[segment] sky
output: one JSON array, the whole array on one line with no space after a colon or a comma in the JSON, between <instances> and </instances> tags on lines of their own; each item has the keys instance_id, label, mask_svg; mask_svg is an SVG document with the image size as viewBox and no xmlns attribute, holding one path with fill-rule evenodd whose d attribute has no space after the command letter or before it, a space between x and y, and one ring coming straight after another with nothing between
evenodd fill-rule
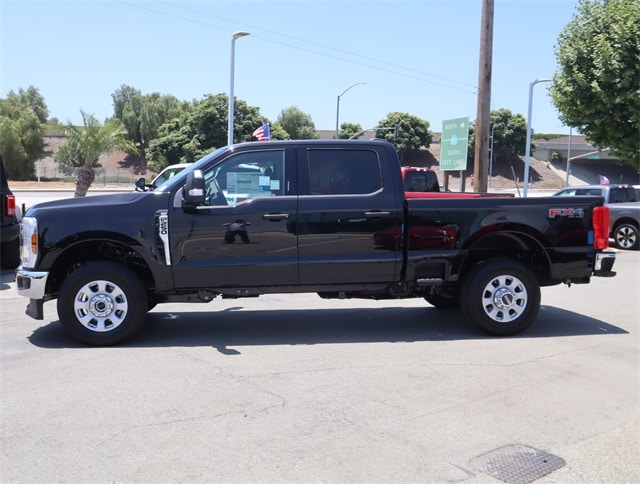
<instances>
[{"instance_id":1,"label":"sky","mask_svg":"<svg viewBox=\"0 0 640 484\"><path fill-rule=\"evenodd\" d=\"M242 30L251 34L235 40L234 97L260 109L262 115L275 122L283 109L295 106L310 116L317 129L335 130L339 102L339 122L359 123L364 129L374 128L391 112L406 112L429 122L431 131L440 132L444 120L465 117L476 120L482 0L334 1L312 0L285 1L147 0L0 0L0 97L33 86L39 89L49 109L49 115L64 123L82 124L81 109L103 121L113 115L112 94L124 84L146 93L170 94L184 101L200 100L208 94L230 93L232 33ZM550 79L558 69L554 50L559 35L577 12L578 0L494 0L491 109L505 108L527 119L530 83L538 79ZM535 133L568 133L548 95L549 83L542 82L533 88L531 125Z\"/></svg>"}]
</instances>

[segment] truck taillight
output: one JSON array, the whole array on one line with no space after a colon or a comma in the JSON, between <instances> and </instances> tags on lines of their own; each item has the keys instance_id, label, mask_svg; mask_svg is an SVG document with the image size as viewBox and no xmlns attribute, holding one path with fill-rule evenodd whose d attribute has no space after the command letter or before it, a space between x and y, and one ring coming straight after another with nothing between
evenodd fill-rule
<instances>
[{"instance_id":1,"label":"truck taillight","mask_svg":"<svg viewBox=\"0 0 640 484\"><path fill-rule=\"evenodd\" d=\"M610 221L610 208L603 206L594 207L592 218L594 233L594 248L599 249L606 249L609 245Z\"/></svg>"},{"instance_id":2,"label":"truck taillight","mask_svg":"<svg viewBox=\"0 0 640 484\"><path fill-rule=\"evenodd\" d=\"M16 212L16 205L15 196L13 195L6 195L5 206L5 215L11 217L15 216Z\"/></svg>"}]
</instances>

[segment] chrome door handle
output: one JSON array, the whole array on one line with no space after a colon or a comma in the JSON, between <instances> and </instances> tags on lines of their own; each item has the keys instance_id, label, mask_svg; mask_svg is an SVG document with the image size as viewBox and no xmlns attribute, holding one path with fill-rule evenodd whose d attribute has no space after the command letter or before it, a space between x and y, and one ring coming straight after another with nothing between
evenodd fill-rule
<instances>
[{"instance_id":1,"label":"chrome door handle","mask_svg":"<svg viewBox=\"0 0 640 484\"><path fill-rule=\"evenodd\" d=\"M392 213L388 211L368 211L364 214L366 219L379 219L390 215Z\"/></svg>"},{"instance_id":2,"label":"chrome door handle","mask_svg":"<svg viewBox=\"0 0 640 484\"><path fill-rule=\"evenodd\" d=\"M289 216L289 214L285 213L270 213L266 214L262 215L263 220L278 221L283 220L287 220Z\"/></svg>"}]
</instances>

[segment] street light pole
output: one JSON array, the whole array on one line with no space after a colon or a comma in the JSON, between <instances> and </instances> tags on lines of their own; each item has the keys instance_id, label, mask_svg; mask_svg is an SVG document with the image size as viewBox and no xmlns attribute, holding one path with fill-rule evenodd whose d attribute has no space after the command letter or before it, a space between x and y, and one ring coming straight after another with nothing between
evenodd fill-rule
<instances>
[{"instance_id":1,"label":"street light pole","mask_svg":"<svg viewBox=\"0 0 640 484\"><path fill-rule=\"evenodd\" d=\"M535 84L543 82L552 82L552 79L537 79L530 83L529 90L528 112L527 127L525 164L523 197L527 198L528 190L528 186L530 163L531 129L532 108L533 90Z\"/></svg>"},{"instance_id":2,"label":"street light pole","mask_svg":"<svg viewBox=\"0 0 640 484\"><path fill-rule=\"evenodd\" d=\"M335 139L338 139L339 129L339 114L340 100L343 95L352 88L358 85L362 85L367 83L365 82L359 82L353 84L346 89L340 94L337 97L336 119Z\"/></svg>"},{"instance_id":3,"label":"street light pole","mask_svg":"<svg viewBox=\"0 0 640 484\"><path fill-rule=\"evenodd\" d=\"M241 37L250 35L249 32L240 31L234 33L232 37L231 44L230 76L229 104L228 121L228 145L233 145L234 125L234 76L235 54L235 41Z\"/></svg>"},{"instance_id":4,"label":"street light pole","mask_svg":"<svg viewBox=\"0 0 640 484\"><path fill-rule=\"evenodd\" d=\"M566 177L565 186L569 186L570 175L571 169L571 161L572 139L572 127L570 127L569 140L568 147L567 160Z\"/></svg>"},{"instance_id":5,"label":"street light pole","mask_svg":"<svg viewBox=\"0 0 640 484\"><path fill-rule=\"evenodd\" d=\"M568 158L568 161L572 161L576 159L582 158L594 155L598 155L601 153L608 152L611 150L608 148L603 148L605 149L600 149L575 156Z\"/></svg>"}]
</instances>

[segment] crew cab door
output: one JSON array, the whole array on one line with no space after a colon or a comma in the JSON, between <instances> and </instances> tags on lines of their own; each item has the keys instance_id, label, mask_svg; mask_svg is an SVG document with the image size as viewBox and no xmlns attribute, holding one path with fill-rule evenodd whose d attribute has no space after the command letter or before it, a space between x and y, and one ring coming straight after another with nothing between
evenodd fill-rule
<instances>
[{"instance_id":1,"label":"crew cab door","mask_svg":"<svg viewBox=\"0 0 640 484\"><path fill-rule=\"evenodd\" d=\"M392 160L383 158L386 153L367 146L309 147L300 146L298 150L299 196L296 230L298 234L299 272L300 284L330 284L372 282L386 282L397 280L401 258L399 243L400 228L402 223L402 204L395 187L401 187L400 167L392 164ZM394 178L393 167L397 170Z\"/></svg>"},{"instance_id":2,"label":"crew cab door","mask_svg":"<svg viewBox=\"0 0 640 484\"><path fill-rule=\"evenodd\" d=\"M295 151L291 148L265 149L232 153L225 159L203 168L206 190L205 203L191 211L175 210L169 221L171 257L176 289L298 284L296 234L290 230L290 223L296 216L297 200L295 192Z\"/></svg>"}]
</instances>

